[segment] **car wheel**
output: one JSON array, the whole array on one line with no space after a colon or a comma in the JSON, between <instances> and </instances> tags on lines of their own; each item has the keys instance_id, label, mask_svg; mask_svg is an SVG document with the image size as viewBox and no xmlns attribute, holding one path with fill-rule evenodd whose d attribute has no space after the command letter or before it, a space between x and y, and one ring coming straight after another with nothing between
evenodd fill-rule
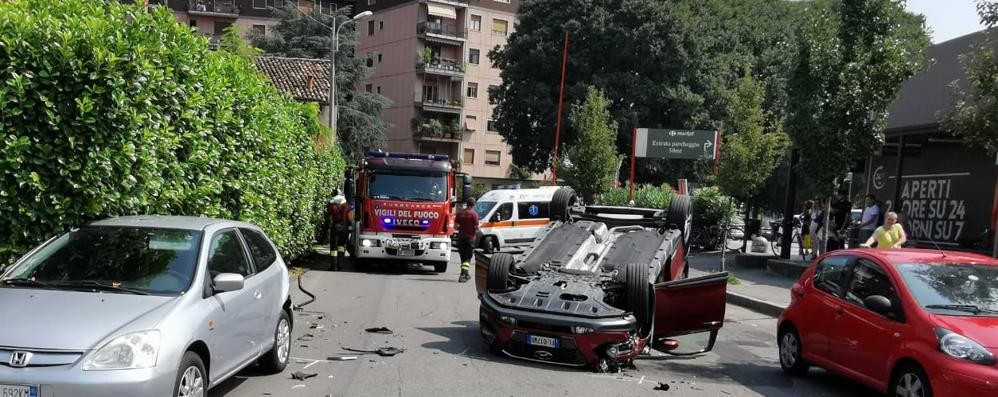
<instances>
[{"instance_id":1,"label":"car wheel","mask_svg":"<svg viewBox=\"0 0 998 397\"><path fill-rule=\"evenodd\" d=\"M915 365L906 365L898 370L893 377L890 396L905 397L932 397L933 394L929 378L921 368Z\"/></svg>"},{"instance_id":2,"label":"car wheel","mask_svg":"<svg viewBox=\"0 0 998 397\"><path fill-rule=\"evenodd\" d=\"M673 225L683 231L683 243L689 243L692 230L692 198L688 195L674 195L670 204L666 220L668 225Z\"/></svg>"},{"instance_id":3,"label":"car wheel","mask_svg":"<svg viewBox=\"0 0 998 397\"><path fill-rule=\"evenodd\" d=\"M780 333L778 339L778 347L781 367L786 374L797 376L805 374L809 368L809 364L803 360L802 356L803 346L798 332L792 327L786 327Z\"/></svg>"},{"instance_id":4,"label":"car wheel","mask_svg":"<svg viewBox=\"0 0 998 397\"><path fill-rule=\"evenodd\" d=\"M640 330L643 331L650 329L650 299L648 273L646 265L636 263L626 264L623 271L625 286L625 310L634 314Z\"/></svg>"},{"instance_id":5,"label":"car wheel","mask_svg":"<svg viewBox=\"0 0 998 397\"><path fill-rule=\"evenodd\" d=\"M446 272L448 266L448 262L435 262L434 264L433 262L434 271L437 273L442 273Z\"/></svg>"},{"instance_id":6,"label":"car wheel","mask_svg":"<svg viewBox=\"0 0 998 397\"><path fill-rule=\"evenodd\" d=\"M200 356L194 352L188 351L183 356L178 371L173 395L179 397L202 397L206 396L207 376L203 362Z\"/></svg>"},{"instance_id":7,"label":"car wheel","mask_svg":"<svg viewBox=\"0 0 998 397\"><path fill-rule=\"evenodd\" d=\"M515 261L514 257L510 254L506 253L498 253L492 256L489 267L486 284L488 292L500 292L509 290L508 280L509 278L509 271Z\"/></svg>"},{"instance_id":8,"label":"car wheel","mask_svg":"<svg viewBox=\"0 0 998 397\"><path fill-rule=\"evenodd\" d=\"M281 310L275 331L275 339L274 346L265 354L258 361L263 371L270 373L279 373L283 371L287 365L290 357L291 335L291 328L290 317L286 311Z\"/></svg>"},{"instance_id":9,"label":"car wheel","mask_svg":"<svg viewBox=\"0 0 998 397\"><path fill-rule=\"evenodd\" d=\"M564 222L569 220L569 211L578 201L577 196L574 190L568 187L562 187L554 192L550 205L550 219L553 221L560 221Z\"/></svg>"},{"instance_id":10,"label":"car wheel","mask_svg":"<svg viewBox=\"0 0 998 397\"><path fill-rule=\"evenodd\" d=\"M494 237L485 237L481 240L480 247L484 253L489 254L493 254L498 246L498 243L496 242Z\"/></svg>"}]
</instances>

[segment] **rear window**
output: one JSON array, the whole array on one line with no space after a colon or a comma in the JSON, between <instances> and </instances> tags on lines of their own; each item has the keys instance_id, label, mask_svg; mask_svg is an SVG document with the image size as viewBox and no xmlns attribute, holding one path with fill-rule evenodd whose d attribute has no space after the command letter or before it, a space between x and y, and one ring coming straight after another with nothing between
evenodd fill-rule
<instances>
[{"instance_id":1,"label":"rear window","mask_svg":"<svg viewBox=\"0 0 998 397\"><path fill-rule=\"evenodd\" d=\"M277 256L275 251L272 246L264 235L257 231L249 229L239 229L244 237L251 252L258 273L264 271L276 261Z\"/></svg>"}]
</instances>

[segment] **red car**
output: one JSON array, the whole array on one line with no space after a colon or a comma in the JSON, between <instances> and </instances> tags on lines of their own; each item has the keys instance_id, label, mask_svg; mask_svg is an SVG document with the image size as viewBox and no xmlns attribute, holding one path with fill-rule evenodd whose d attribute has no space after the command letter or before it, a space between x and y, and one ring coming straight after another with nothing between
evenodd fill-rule
<instances>
[{"instance_id":1,"label":"red car","mask_svg":"<svg viewBox=\"0 0 998 397\"><path fill-rule=\"evenodd\" d=\"M998 396L998 368L995 356L998 351L998 260L976 254L930 250L905 249L891 250L853 249L832 252L816 260L792 288L792 303L781 315L778 325L778 339L781 368L790 375L803 375L811 365L820 366L894 396L915 397L947 396L960 397Z\"/></svg>"}]
</instances>

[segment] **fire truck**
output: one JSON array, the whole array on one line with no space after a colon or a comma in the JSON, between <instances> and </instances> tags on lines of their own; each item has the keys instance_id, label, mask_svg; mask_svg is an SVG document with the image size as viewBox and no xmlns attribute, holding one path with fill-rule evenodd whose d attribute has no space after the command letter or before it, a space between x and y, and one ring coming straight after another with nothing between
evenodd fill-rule
<instances>
[{"instance_id":1,"label":"fire truck","mask_svg":"<svg viewBox=\"0 0 998 397\"><path fill-rule=\"evenodd\" d=\"M420 263L434 267L435 272L445 272L451 255L451 235L454 230L454 217L456 205L470 197L472 180L470 175L459 173L453 169L448 156L440 155L376 152L371 152L356 166L346 170L346 197L354 210L353 225L349 249L356 267L363 269L373 263L386 264L398 263L403 264Z\"/></svg>"}]
</instances>

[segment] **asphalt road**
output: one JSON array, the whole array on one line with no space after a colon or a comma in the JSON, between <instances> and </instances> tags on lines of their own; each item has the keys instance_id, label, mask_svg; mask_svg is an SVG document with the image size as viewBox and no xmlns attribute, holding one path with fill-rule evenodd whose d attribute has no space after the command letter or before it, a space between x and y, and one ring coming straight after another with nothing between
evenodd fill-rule
<instances>
[{"instance_id":1,"label":"asphalt road","mask_svg":"<svg viewBox=\"0 0 998 397\"><path fill-rule=\"evenodd\" d=\"M375 269L373 273L310 271L303 276L303 286L317 295L317 299L296 314L292 360L285 373L263 376L251 367L211 391L210 396L497 396L663 396L878 396L873 390L815 368L804 378L789 378L779 368L774 333L776 320L735 306L727 307L726 322L713 351L690 359L655 355L637 361L637 368L614 374L596 374L589 370L530 363L491 354L478 335L478 305L473 282L457 284L458 266L454 261L445 275L417 269ZM328 361L327 357L345 354L344 348L369 350L389 346L406 349L392 358L360 353L353 361ZM394 331L390 335L367 333L363 329L384 326ZM302 382L291 378L296 370L317 375ZM308 297L296 290L295 297L301 303ZM668 391L654 390L662 383L670 386ZM308 340L297 340L307 333L314 336Z\"/></svg>"}]
</instances>

